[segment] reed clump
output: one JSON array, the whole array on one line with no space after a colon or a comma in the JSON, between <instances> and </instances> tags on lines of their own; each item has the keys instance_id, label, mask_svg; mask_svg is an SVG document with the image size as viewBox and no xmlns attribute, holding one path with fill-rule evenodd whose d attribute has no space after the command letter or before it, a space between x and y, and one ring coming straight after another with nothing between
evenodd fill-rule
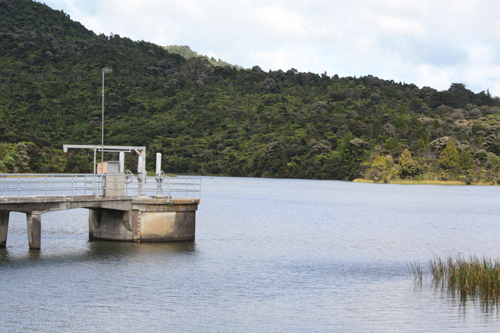
<instances>
[{"instance_id":1,"label":"reed clump","mask_svg":"<svg viewBox=\"0 0 500 333\"><path fill-rule=\"evenodd\" d=\"M421 285L423 280L424 272L421 265L419 261L418 261L411 263L407 263L407 265L409 272L413 277L415 283L417 283Z\"/></svg>"},{"instance_id":2,"label":"reed clump","mask_svg":"<svg viewBox=\"0 0 500 333\"><path fill-rule=\"evenodd\" d=\"M477 295L483 299L496 300L500 299L500 262L498 259L494 261L490 259L473 257L466 259L463 257L458 257L454 259L450 257L446 261L438 258L429 261L429 268L432 276L436 284L442 284L442 286L458 290L463 295Z\"/></svg>"}]
</instances>

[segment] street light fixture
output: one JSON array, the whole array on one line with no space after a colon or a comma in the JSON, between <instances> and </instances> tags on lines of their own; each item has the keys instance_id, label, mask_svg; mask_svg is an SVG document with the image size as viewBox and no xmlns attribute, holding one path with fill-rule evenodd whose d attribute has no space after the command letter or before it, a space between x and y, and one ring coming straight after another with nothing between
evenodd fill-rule
<instances>
[{"instance_id":1,"label":"street light fixture","mask_svg":"<svg viewBox=\"0 0 500 333\"><path fill-rule=\"evenodd\" d=\"M107 67L103 67L105 68L102 68L102 139L101 146L102 144L101 151L101 173L104 173L104 161L103 157L104 151L104 74L107 73L111 73L112 69Z\"/></svg>"}]
</instances>

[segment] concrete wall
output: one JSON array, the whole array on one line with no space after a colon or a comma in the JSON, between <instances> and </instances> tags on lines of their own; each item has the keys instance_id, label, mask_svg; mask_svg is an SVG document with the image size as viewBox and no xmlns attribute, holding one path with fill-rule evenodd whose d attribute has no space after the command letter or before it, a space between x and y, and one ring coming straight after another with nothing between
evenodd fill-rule
<instances>
[{"instance_id":1,"label":"concrete wall","mask_svg":"<svg viewBox=\"0 0 500 333\"><path fill-rule=\"evenodd\" d=\"M128 241L134 241L134 236L133 229L130 225L130 216L129 212L115 210L101 209L91 209L89 215L90 222L89 225L89 240L105 240Z\"/></svg>"},{"instance_id":2,"label":"concrete wall","mask_svg":"<svg viewBox=\"0 0 500 333\"><path fill-rule=\"evenodd\" d=\"M126 196L125 183L125 176L123 175L107 175L103 178L104 190L104 196L107 197L120 197L122 198Z\"/></svg>"},{"instance_id":3,"label":"concrete wall","mask_svg":"<svg viewBox=\"0 0 500 333\"><path fill-rule=\"evenodd\" d=\"M191 240L195 239L195 211L189 211L187 212L141 212L141 220L140 229L141 241L170 241Z\"/></svg>"},{"instance_id":4,"label":"concrete wall","mask_svg":"<svg viewBox=\"0 0 500 333\"><path fill-rule=\"evenodd\" d=\"M133 209L128 211L124 211L104 209L91 209L89 216L89 240L107 240L143 242L182 241L195 239L196 215L197 206L199 201L193 202L167 203L157 199L153 200L135 200L133 203Z\"/></svg>"}]
</instances>

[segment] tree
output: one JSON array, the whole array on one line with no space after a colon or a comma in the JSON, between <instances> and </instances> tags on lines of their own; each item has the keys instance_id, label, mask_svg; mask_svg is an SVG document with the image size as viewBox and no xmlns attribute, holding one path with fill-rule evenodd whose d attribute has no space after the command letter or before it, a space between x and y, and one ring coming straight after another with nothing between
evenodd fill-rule
<instances>
[{"instance_id":1,"label":"tree","mask_svg":"<svg viewBox=\"0 0 500 333\"><path fill-rule=\"evenodd\" d=\"M500 99L487 91L475 94L459 83L453 83L447 91L383 80L370 76L356 78L300 73L295 69L265 72L259 66L243 69L196 53L186 46L165 48L143 41L136 42L119 36L96 35L62 13L32 0L0 0L0 44L2 62L0 92L0 169L10 172L89 172L92 154L60 156L61 145L65 143L97 143L101 141L100 73L103 67L114 67L114 73L106 78L106 143L114 145L148 145L147 150L163 153L169 173L182 173L309 178L352 179L365 171L385 180L391 177L409 177L424 172L435 175L441 173L440 156L451 136L470 144L471 148L460 160L458 172L447 172L453 179L474 168L485 170L492 179L500 179L500 168L490 153L500 156L500 127L493 125L500 121ZM382 156L371 164L371 157L390 155L398 158L396 164L384 165ZM470 132L455 121L469 121ZM151 159L147 168L155 168Z\"/></svg>"},{"instance_id":2,"label":"tree","mask_svg":"<svg viewBox=\"0 0 500 333\"><path fill-rule=\"evenodd\" d=\"M486 151L483 149L479 149L481 150L476 151L473 157L479 161L481 165L485 165L486 164L488 159L488 155Z\"/></svg>"},{"instance_id":3,"label":"tree","mask_svg":"<svg viewBox=\"0 0 500 333\"><path fill-rule=\"evenodd\" d=\"M264 90L271 93L272 92L273 92L276 90L277 86L276 81L271 78L266 78L263 83Z\"/></svg>"},{"instance_id":4,"label":"tree","mask_svg":"<svg viewBox=\"0 0 500 333\"><path fill-rule=\"evenodd\" d=\"M414 161L409 150L405 149L401 155L399 159L399 162L400 176L404 178L414 176L419 173L420 169L418 163Z\"/></svg>"},{"instance_id":5,"label":"tree","mask_svg":"<svg viewBox=\"0 0 500 333\"><path fill-rule=\"evenodd\" d=\"M460 154L460 168L465 170L469 170L473 168L473 160L471 156L466 150L462 150Z\"/></svg>"},{"instance_id":6,"label":"tree","mask_svg":"<svg viewBox=\"0 0 500 333\"><path fill-rule=\"evenodd\" d=\"M6 155L3 160L3 163L6 169L10 172L12 172L14 169L15 165L15 161L13 157L9 155Z\"/></svg>"},{"instance_id":7,"label":"tree","mask_svg":"<svg viewBox=\"0 0 500 333\"><path fill-rule=\"evenodd\" d=\"M381 155L377 155L379 156L376 156L371 164L367 177L371 179L378 180L382 177L383 173L386 169L387 161L385 157Z\"/></svg>"},{"instance_id":8,"label":"tree","mask_svg":"<svg viewBox=\"0 0 500 333\"><path fill-rule=\"evenodd\" d=\"M455 144L452 140L449 140L446 147L445 148L440 155L440 165L445 169L450 169L457 168L460 164L460 156Z\"/></svg>"}]
</instances>

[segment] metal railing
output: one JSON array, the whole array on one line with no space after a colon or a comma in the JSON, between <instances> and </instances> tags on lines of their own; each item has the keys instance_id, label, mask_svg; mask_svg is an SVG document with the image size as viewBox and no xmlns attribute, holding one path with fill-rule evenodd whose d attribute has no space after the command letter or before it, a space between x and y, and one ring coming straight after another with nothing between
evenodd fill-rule
<instances>
[{"instance_id":1,"label":"metal railing","mask_svg":"<svg viewBox=\"0 0 500 333\"><path fill-rule=\"evenodd\" d=\"M86 196L93 195L96 200L103 200L107 198L119 199L128 199L142 196L167 199L168 203L173 199L185 199L194 201L201 198L201 177L169 177L165 176L147 177L137 177L128 172L124 174L30 174L0 174L0 197L18 198L18 202L21 197L41 197L45 198L57 196L67 196L73 200L77 196Z\"/></svg>"}]
</instances>

